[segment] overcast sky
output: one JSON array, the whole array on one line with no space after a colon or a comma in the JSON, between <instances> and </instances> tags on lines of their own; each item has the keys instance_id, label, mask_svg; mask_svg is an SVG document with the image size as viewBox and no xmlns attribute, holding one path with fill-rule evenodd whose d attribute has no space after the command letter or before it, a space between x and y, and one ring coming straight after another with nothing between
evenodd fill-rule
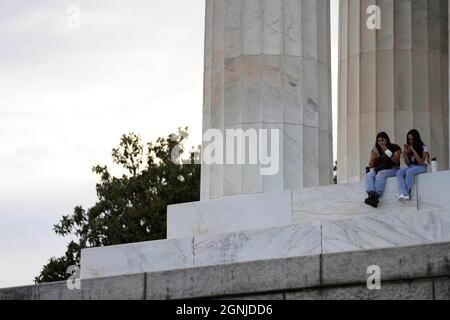
<instances>
[{"instance_id":1,"label":"overcast sky","mask_svg":"<svg viewBox=\"0 0 450 320\"><path fill-rule=\"evenodd\" d=\"M55 235L51 228L63 214L70 214L76 205L91 206L96 200L95 188L96 178L90 168L95 164L111 165L111 149L116 146L122 133L137 132L146 141L174 132L177 127L190 126L192 135L191 143L201 143L202 91L204 15L204 0L72 0L0 0L0 288L30 284L50 257L63 255L68 240ZM81 7L81 25L78 31L67 27L68 9L72 4ZM332 36L337 34L337 0L332 0L333 28ZM336 59L337 38L333 38L334 61Z\"/></svg>"}]
</instances>

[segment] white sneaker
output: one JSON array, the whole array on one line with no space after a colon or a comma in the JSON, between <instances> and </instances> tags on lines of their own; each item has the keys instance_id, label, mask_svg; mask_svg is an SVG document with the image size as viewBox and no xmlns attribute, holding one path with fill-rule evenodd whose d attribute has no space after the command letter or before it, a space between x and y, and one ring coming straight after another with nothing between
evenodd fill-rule
<instances>
[{"instance_id":1,"label":"white sneaker","mask_svg":"<svg viewBox=\"0 0 450 320\"><path fill-rule=\"evenodd\" d=\"M406 201L410 200L410 197L408 195L404 195L402 194L398 196L398 200L401 201Z\"/></svg>"}]
</instances>

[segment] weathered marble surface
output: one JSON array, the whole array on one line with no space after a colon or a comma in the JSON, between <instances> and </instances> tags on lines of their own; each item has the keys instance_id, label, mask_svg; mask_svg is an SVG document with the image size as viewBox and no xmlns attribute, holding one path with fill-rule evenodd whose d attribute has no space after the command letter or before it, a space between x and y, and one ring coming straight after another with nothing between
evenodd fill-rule
<instances>
[{"instance_id":1,"label":"weathered marble surface","mask_svg":"<svg viewBox=\"0 0 450 320\"><path fill-rule=\"evenodd\" d=\"M390 178L387 183L384 196L381 200L379 208L375 209L364 204L363 200L367 197L364 184L362 182L340 185L333 185L314 188L306 188L299 192L289 191L233 196L207 201L203 201L172 206L168 206L168 238L173 239L199 235L212 235L247 230L251 230L311 222L319 222L323 220L332 220L366 216L370 214L377 214L393 212L398 213L412 213L417 212L417 183L412 190L413 200L406 203L398 202L396 198L397 192L396 178ZM441 179L446 179L446 175L442 174ZM436 189L440 180L436 180Z\"/></svg>"},{"instance_id":2,"label":"weathered marble surface","mask_svg":"<svg viewBox=\"0 0 450 320\"><path fill-rule=\"evenodd\" d=\"M196 266L207 266L249 261L264 260L281 257L294 257L321 254L321 230L320 225L304 224L254 230L209 236L201 236L179 240L167 240L147 242L82 250L81 267L81 278L86 279L144 272L149 272L180 269Z\"/></svg>"},{"instance_id":3,"label":"weathered marble surface","mask_svg":"<svg viewBox=\"0 0 450 320\"><path fill-rule=\"evenodd\" d=\"M194 238L194 262L195 266L204 266L237 262L261 260L266 260L281 257L294 257L312 255L317 254L321 252L321 230L320 225L306 224L256 230L222 235L210 236L199 236Z\"/></svg>"},{"instance_id":4,"label":"weathered marble surface","mask_svg":"<svg viewBox=\"0 0 450 320\"><path fill-rule=\"evenodd\" d=\"M450 209L440 211L411 213L371 214L367 216L342 220L325 220L318 222L287 226L207 236L199 236L182 240L171 240L151 242L82 250L81 275L82 279L148 272L181 269L194 266L207 266L290 257L298 257L326 253L334 253L435 243L450 241Z\"/></svg>"},{"instance_id":5,"label":"weathered marble surface","mask_svg":"<svg viewBox=\"0 0 450 320\"><path fill-rule=\"evenodd\" d=\"M412 201L403 206L396 200L392 200L396 193L396 183L394 178L390 178L379 210L372 209L363 204L364 188L362 183L305 189L303 194L290 191L268 194L228 197L208 202L211 206L203 213L205 220L192 220L190 215L197 214L189 204L181 206L170 222L177 224L169 228L178 232L188 232L191 236L185 238L90 249L82 250L81 272L84 279L89 278L184 268L192 266L205 266L257 260L264 260L281 257L292 257L323 253L343 252L370 249L405 246L450 241L450 204L449 199L450 171L423 175L418 177ZM208 232L202 235L190 233L196 230L197 223ZM285 206L280 217L277 210ZM221 214L211 220L209 215ZM206 221L214 225L201 224ZM219 220L225 217L231 221ZM181 219L185 211L186 219ZM268 219L262 222L257 219ZM241 204L243 210L238 210ZM215 233L208 233L213 229ZM182 207L187 206L186 211Z\"/></svg>"},{"instance_id":6,"label":"weathered marble surface","mask_svg":"<svg viewBox=\"0 0 450 320\"><path fill-rule=\"evenodd\" d=\"M344 252L371 249L406 246L421 244L434 243L450 241L450 210L438 211L440 212L420 213L378 214L366 217L331 221L323 221L322 228L322 252L327 253Z\"/></svg>"},{"instance_id":7,"label":"weathered marble surface","mask_svg":"<svg viewBox=\"0 0 450 320\"><path fill-rule=\"evenodd\" d=\"M304 188L301 192L293 191L288 191L226 197L214 200L170 206L168 210L168 238L172 239L200 235L209 235L247 230L251 230L325 220L336 220L366 216L372 214L407 213L415 213L419 209L424 212L429 212L445 208L450 208L450 199L442 195L450 192L450 170L436 173L417 176L412 192L412 200L405 203L397 201L396 196L398 192L396 178L389 178L378 209L371 208L362 202L366 196L364 183L360 182L348 184L333 185L314 188Z\"/></svg>"},{"instance_id":8,"label":"weathered marble surface","mask_svg":"<svg viewBox=\"0 0 450 320\"><path fill-rule=\"evenodd\" d=\"M440 172L433 174L420 175L418 178L419 194L419 210L428 210L426 211L450 208L450 170L445 172Z\"/></svg>"},{"instance_id":9,"label":"weathered marble surface","mask_svg":"<svg viewBox=\"0 0 450 320\"><path fill-rule=\"evenodd\" d=\"M450 242L444 243L352 252L287 258L203 267L197 267L170 271L154 272L86 280L81 280L81 290L68 290L65 281L28 286L0 289L0 300L132 300L217 299L221 300L310 299L320 300L349 299L355 300L372 299L425 299L450 300L450 271L448 267L450 258ZM367 265L379 265L382 271L382 283L381 290L367 290Z\"/></svg>"},{"instance_id":10,"label":"weathered marble surface","mask_svg":"<svg viewBox=\"0 0 450 320\"><path fill-rule=\"evenodd\" d=\"M85 279L137 273L153 271L158 271L190 267L194 266L193 265L192 237L187 239L167 240L154 241L146 242L87 249L82 250L81 259L81 278Z\"/></svg>"},{"instance_id":11,"label":"weathered marble surface","mask_svg":"<svg viewBox=\"0 0 450 320\"><path fill-rule=\"evenodd\" d=\"M206 0L206 11L203 126L203 132L209 129L280 129L280 170L276 176L260 176L260 165L202 165L201 199L206 200L233 195L278 191L330 184L332 179L331 63L330 54L329 0Z\"/></svg>"},{"instance_id":12,"label":"weathered marble surface","mask_svg":"<svg viewBox=\"0 0 450 320\"><path fill-rule=\"evenodd\" d=\"M392 212L398 213L402 212L407 213L413 213L417 211L417 183L412 190L412 201L405 203L401 203L396 199L397 191L397 183L395 178L389 178L385 190L384 195L380 200L380 204L378 209L367 206L363 201L367 196L364 183L360 182L348 184L326 186L315 188L306 188L299 192L293 192L293 223L300 223L304 221L333 220L361 217L371 214L382 214Z\"/></svg>"},{"instance_id":13,"label":"weathered marble surface","mask_svg":"<svg viewBox=\"0 0 450 320\"><path fill-rule=\"evenodd\" d=\"M211 235L253 229L259 229L292 224L292 191L283 191L274 193L260 194L254 194L234 196L207 201L203 201L171 206L168 207L168 238L173 239L205 234Z\"/></svg>"}]
</instances>

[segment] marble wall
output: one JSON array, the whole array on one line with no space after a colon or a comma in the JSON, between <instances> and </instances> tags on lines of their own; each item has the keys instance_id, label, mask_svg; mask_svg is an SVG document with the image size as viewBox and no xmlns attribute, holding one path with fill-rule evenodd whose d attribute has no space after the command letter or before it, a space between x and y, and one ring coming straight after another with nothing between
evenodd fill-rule
<instances>
[{"instance_id":1,"label":"marble wall","mask_svg":"<svg viewBox=\"0 0 450 320\"><path fill-rule=\"evenodd\" d=\"M202 201L224 196L276 191L330 184L332 179L332 135L329 0L206 0L203 132L209 129L280 129L280 169L275 176L261 176L260 165L202 165L201 194Z\"/></svg>"},{"instance_id":2,"label":"marble wall","mask_svg":"<svg viewBox=\"0 0 450 320\"><path fill-rule=\"evenodd\" d=\"M146 272L163 271L200 266L207 266L231 263L351 251L444 242L450 241L450 175L450 171L418 175L413 192L413 200L402 204L394 198L397 191L395 178L390 178L378 210L362 203L365 196L363 183L346 184L307 188L299 192L291 191L227 197L194 203L169 207L168 218L169 239L97 248L83 249L81 253L81 278L85 279Z\"/></svg>"},{"instance_id":3,"label":"marble wall","mask_svg":"<svg viewBox=\"0 0 450 320\"><path fill-rule=\"evenodd\" d=\"M385 192L377 209L366 205L363 200L367 195L364 182L305 188L299 191L288 191L270 192L248 195L242 195L223 197L222 198L168 206L167 213L167 239L176 239L202 235L207 236L228 233L307 223L320 223L324 220L341 220L372 215L384 215L394 213L418 213L418 187L429 191L422 190L422 202L421 209L431 211L450 207L450 203L445 202L446 197L442 197L442 192L450 192L450 188L442 189L438 192L438 185L446 184L443 181L450 181L450 171L434 174L429 178L425 179L421 177L412 189L412 200L404 203L400 202L396 199L397 190L397 182L395 178L389 178L386 184ZM435 207L426 204L431 202Z\"/></svg>"},{"instance_id":4,"label":"marble wall","mask_svg":"<svg viewBox=\"0 0 450 320\"><path fill-rule=\"evenodd\" d=\"M420 131L426 144L431 147L432 156L438 158L440 170L447 170L449 163L449 142L448 63L448 0L340 0L340 46L339 59L338 164L338 178L341 183L358 181L364 176L371 149L374 145L377 132L386 131L394 141L402 146L406 141L406 133L414 127ZM381 30L370 30L367 26L367 19L371 16L366 12L369 5L378 5L381 11Z\"/></svg>"}]
</instances>

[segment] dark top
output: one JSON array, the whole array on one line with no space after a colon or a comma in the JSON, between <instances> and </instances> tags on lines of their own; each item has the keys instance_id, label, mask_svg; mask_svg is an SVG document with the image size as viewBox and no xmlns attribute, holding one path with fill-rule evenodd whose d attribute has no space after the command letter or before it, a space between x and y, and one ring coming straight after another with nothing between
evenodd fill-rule
<instances>
[{"instance_id":1,"label":"dark top","mask_svg":"<svg viewBox=\"0 0 450 320\"><path fill-rule=\"evenodd\" d=\"M400 166L400 164L396 164L393 160L384 153L375 161L375 168L377 171L382 170L386 170L398 167ZM394 155L397 151L401 151L401 147L396 144L390 144L392 145L388 146L388 150L390 150Z\"/></svg>"}]
</instances>

